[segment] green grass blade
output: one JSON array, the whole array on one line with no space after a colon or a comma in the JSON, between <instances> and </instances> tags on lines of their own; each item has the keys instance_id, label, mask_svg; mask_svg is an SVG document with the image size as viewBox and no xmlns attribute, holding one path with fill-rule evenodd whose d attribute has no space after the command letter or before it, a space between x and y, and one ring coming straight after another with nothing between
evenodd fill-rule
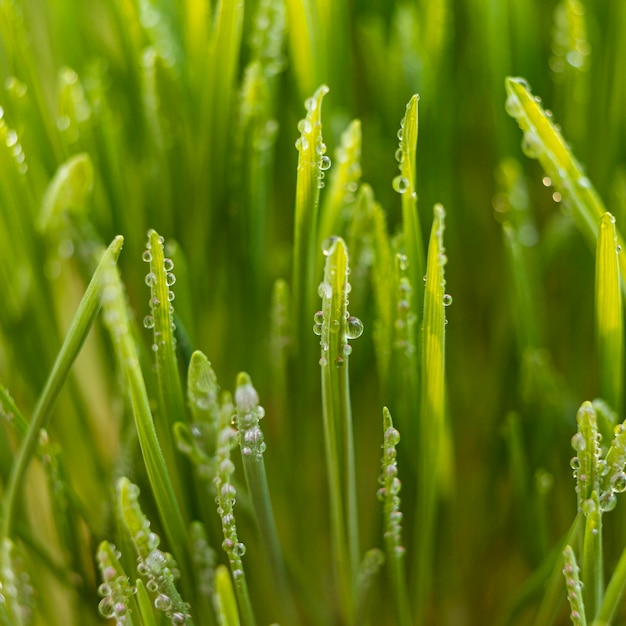
<instances>
[{"instance_id":1,"label":"green grass blade","mask_svg":"<svg viewBox=\"0 0 626 626\"><path fill-rule=\"evenodd\" d=\"M523 132L522 151L530 158L538 159L546 174L559 195L554 198L564 201L571 210L572 214L580 229L591 245L595 247L601 219L606 212L602 201L550 117L532 95L525 79L508 77L505 82L507 94L506 107L507 113L516 119ZM620 257L619 262L623 272L626 266L626 258ZM624 247L624 240L618 231L617 236L619 246Z\"/></svg>"},{"instance_id":2,"label":"green grass blade","mask_svg":"<svg viewBox=\"0 0 626 626\"><path fill-rule=\"evenodd\" d=\"M383 457L381 462L382 472L378 482L382 485L378 493L379 498L383 500L384 536L388 567L391 571L391 577L395 601L395 613L397 626L410 626L412 622L404 564L405 560L405 549L402 543L402 535L400 503L399 493L401 486L400 480L397 476L396 446L400 439L400 433L394 428L391 415L388 409L383 407Z\"/></svg>"},{"instance_id":3,"label":"green grass blade","mask_svg":"<svg viewBox=\"0 0 626 626\"><path fill-rule=\"evenodd\" d=\"M328 86L322 85L312 97L306 100L307 116L297 124L301 134L296 143L299 154L298 159L295 210L293 272L292 285L292 328L295 352L297 355L302 333L301 322L307 311L313 310L314 274L317 256L316 251L318 211L322 169L329 158L325 155L326 147L323 142L321 112L323 98L328 92Z\"/></svg>"},{"instance_id":4,"label":"green grass blade","mask_svg":"<svg viewBox=\"0 0 626 626\"><path fill-rule=\"evenodd\" d=\"M155 427L145 382L140 366L138 353L131 331L131 326L122 283L116 267L109 266L106 273L102 304L104 320L112 337L117 359L126 381L141 450L150 483L157 505L167 540L182 572L183 584L188 584L191 580L189 565L186 525L174 489L169 471L165 462Z\"/></svg>"},{"instance_id":5,"label":"green grass blade","mask_svg":"<svg viewBox=\"0 0 626 626\"><path fill-rule=\"evenodd\" d=\"M133 542L138 558L137 570L145 580L148 591L155 595L154 605L157 610L162 612L174 623L181 623L193 625L188 604L184 602L176 586L173 570L178 567L169 554L159 549L160 539L158 535L151 530L149 521L142 511L138 502L139 488L126 478L120 478L117 484L118 505L123 523Z\"/></svg>"},{"instance_id":6,"label":"green grass blade","mask_svg":"<svg viewBox=\"0 0 626 626\"><path fill-rule=\"evenodd\" d=\"M434 207L434 219L429 243L424 301L424 318L422 330L422 381L421 385L418 470L418 496L416 552L420 555L416 562L416 611L418 624L425 623L427 612L429 595L432 583L435 535L437 514L437 502L442 485L442 469L445 431L445 353L444 349L445 307L452 300L445 292L444 266L446 261L443 239L445 212L441 204Z\"/></svg>"},{"instance_id":7,"label":"green grass blade","mask_svg":"<svg viewBox=\"0 0 626 626\"><path fill-rule=\"evenodd\" d=\"M327 237L334 235L343 235L345 231L344 220L342 214L349 205L354 202L361 175L361 124L359 120L353 120L348 127L342 134L340 146L336 150L331 178L320 209L320 225L318 235L318 248Z\"/></svg>"},{"instance_id":8,"label":"green grass blade","mask_svg":"<svg viewBox=\"0 0 626 626\"><path fill-rule=\"evenodd\" d=\"M161 622L157 620L154 614L153 604L145 585L141 579L137 579L135 585L137 589L137 600L139 623L142 626L160 626Z\"/></svg>"},{"instance_id":9,"label":"green grass blade","mask_svg":"<svg viewBox=\"0 0 626 626\"><path fill-rule=\"evenodd\" d=\"M234 509L235 499L237 493L232 481L232 475L235 469L234 463L230 459L231 451L237 444L237 431L231 427L231 420L235 410L230 394L224 393L222 399L220 422L220 428L218 433L216 459L217 472L215 478L217 510L221 520L224 539L222 546L228 557L241 617L244 626L255 626L256 622L250 599L242 558L247 548L238 538Z\"/></svg>"},{"instance_id":10,"label":"green grass blade","mask_svg":"<svg viewBox=\"0 0 626 626\"><path fill-rule=\"evenodd\" d=\"M240 373L237 378L237 385L235 394L236 414L239 442L247 485L261 537L261 546L265 554L271 576L274 582L279 600L278 604L284 623L297 623L296 611L287 575L270 497L269 488L263 456L266 446L259 422L265 415L265 409L259 405L259 399L248 374Z\"/></svg>"},{"instance_id":11,"label":"green grass blade","mask_svg":"<svg viewBox=\"0 0 626 626\"><path fill-rule=\"evenodd\" d=\"M621 413L623 398L623 359L624 355L623 340L623 316L620 286L619 252L617 242L615 219L610 213L605 213L601 219L597 245L596 262L596 326L599 368L600 394L613 410Z\"/></svg>"},{"instance_id":12,"label":"green grass blade","mask_svg":"<svg viewBox=\"0 0 626 626\"><path fill-rule=\"evenodd\" d=\"M584 582L583 594L586 610L589 615L594 615L597 609L601 604L604 591L602 528L602 515L597 492L591 493L591 498L583 503L583 512L585 516L585 526L583 540L582 565L581 569Z\"/></svg>"},{"instance_id":13,"label":"green grass blade","mask_svg":"<svg viewBox=\"0 0 626 626\"><path fill-rule=\"evenodd\" d=\"M228 569L223 565L219 565L216 570L215 576L216 588L215 595L219 622L220 626L240 626L239 616L230 576Z\"/></svg>"},{"instance_id":14,"label":"green grass blade","mask_svg":"<svg viewBox=\"0 0 626 626\"><path fill-rule=\"evenodd\" d=\"M586 622L585 607L581 590L582 586L579 574L579 570L573 550L568 544L563 551L564 565L563 574L564 574L571 610L570 617L574 626L586 626Z\"/></svg>"},{"instance_id":15,"label":"green grass blade","mask_svg":"<svg viewBox=\"0 0 626 626\"><path fill-rule=\"evenodd\" d=\"M350 621L353 611L353 586L359 561L359 531L356 495L356 478L354 460L352 417L349 388L348 362L352 347L347 340L359 337L363 331L362 321L350 315L347 309L349 292L347 248L342 238L330 238L325 247L326 262L323 281L320 285L319 292L322 298L322 309L316 313L314 332L320 336L321 358L322 403L324 424L324 433L331 513L331 533L334 563L343 602L344 618Z\"/></svg>"},{"instance_id":16,"label":"green grass blade","mask_svg":"<svg viewBox=\"0 0 626 626\"><path fill-rule=\"evenodd\" d=\"M82 346L100 308L102 294L106 288L107 276L111 265L116 263L123 244L123 238L118 236L104 253L85 292L49 377L35 407L29 426L28 433L21 443L17 458L12 468L4 494L2 524L0 531L0 541L7 539L12 533L16 504L19 488L25 475L26 470L35 452L38 443L40 430L46 426L57 398L68 376L70 369Z\"/></svg>"},{"instance_id":17,"label":"green grass blade","mask_svg":"<svg viewBox=\"0 0 626 626\"><path fill-rule=\"evenodd\" d=\"M417 206L416 155L416 150L418 134L418 107L419 95L414 95L407 105L405 115L401 122L401 126L398 132L399 146L396 156L399 164L400 174L394 178L392 185L395 191L401 195L402 201L402 216L405 252L408 259L408 275L412 286L415 291L415 311L422 311L422 294L418 286L422 284L422 280L424 273L424 250Z\"/></svg>"}]
</instances>

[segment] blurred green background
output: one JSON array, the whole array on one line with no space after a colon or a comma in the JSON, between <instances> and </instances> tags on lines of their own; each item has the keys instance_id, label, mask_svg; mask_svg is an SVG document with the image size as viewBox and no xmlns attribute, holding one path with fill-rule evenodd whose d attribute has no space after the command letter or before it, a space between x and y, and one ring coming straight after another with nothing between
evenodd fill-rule
<instances>
[{"instance_id":1,"label":"blurred green background","mask_svg":"<svg viewBox=\"0 0 626 626\"><path fill-rule=\"evenodd\" d=\"M149 227L164 235L176 264L176 310L191 346L207 353L223 386L232 389L237 371L249 371L266 409L267 462L277 512L288 551L302 545L302 579L313 595L328 596L324 557L316 548L325 533L326 503L315 335L290 364L289 384L300 396L283 403L273 381L270 308L273 281L291 276L298 129L305 101L322 82L331 88L323 107L323 135L332 160L349 121L362 120L362 175L385 210L391 235L401 227L400 196L392 190L399 124L411 95L420 93L417 159L418 203L423 232L428 234L434 202L446 206L447 289L455 301L447 310L446 358L448 410L455 460L453 492L445 501L438 531L432 624L505 623L525 583L569 528L577 506L569 463L577 406L598 395L593 312L594 254L575 227L566 207L554 201L538 164L522 156L519 128L505 112L504 77L523 76L542 99L619 225L626 213L626 4L621 0L554 1L542 0L315 0L204 2L197 0L1 0L0 5L0 267L4 298L0 310L0 379L27 416L43 386L93 264L93 242L125 236L120 268L138 324L148 311L142 256ZM93 515L107 515L101 492L133 457L120 460L120 438L129 421L110 346L98 328L79 361L75 379L62 397L50 430L73 472L69 479ZM380 409L396 401L380 393L371 331L375 313L368 273L368 245L359 241L352 265L351 311L364 321L366 332L353 348L351 375L364 548L379 543L380 518L375 497L380 460ZM51 234L37 228L46 187L61 164L79 152L88 152L95 167L94 191L71 201L89 218L77 235L65 224ZM501 224L512 223L529 272L531 321L523 319ZM416 458L411 445L403 441L398 450L409 552ZM612 566L626 541L624 504L620 504L607 531L607 568ZM283 420L290 420L290 443L302 455L292 470L279 453ZM512 622L530 624L543 592L541 584ZM372 611L373 623L393 623L384 614L384 587ZM0 471L7 477L13 443L5 436ZM308 534L299 534L299 523L314 511L321 513ZM148 332L140 331L147 380L150 372ZM344 237L350 242L350 221L358 209L347 199ZM401 433L411 416L396 416ZM263 582L252 591L262 605ZM49 527L40 540L56 542ZM536 330L530 337L523 332L529 322ZM313 309L300 325L312 325Z\"/></svg>"}]
</instances>

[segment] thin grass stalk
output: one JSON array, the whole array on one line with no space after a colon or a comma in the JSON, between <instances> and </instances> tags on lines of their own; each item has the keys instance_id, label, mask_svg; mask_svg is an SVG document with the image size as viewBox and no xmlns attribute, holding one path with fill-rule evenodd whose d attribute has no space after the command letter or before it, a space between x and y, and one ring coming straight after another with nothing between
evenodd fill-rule
<instances>
[{"instance_id":1,"label":"thin grass stalk","mask_svg":"<svg viewBox=\"0 0 626 626\"><path fill-rule=\"evenodd\" d=\"M239 626L240 622L235 597L229 572L227 568L223 565L219 565L216 569L215 578L215 600L220 626Z\"/></svg>"},{"instance_id":2,"label":"thin grass stalk","mask_svg":"<svg viewBox=\"0 0 626 626\"><path fill-rule=\"evenodd\" d=\"M397 476L396 447L400 439L400 434L394 427L391 415L387 407L383 407L383 457L381 462L382 472L379 481L382 486L378 493L379 498L383 500L383 512L384 536L388 567L391 572L391 579L395 603L395 613L398 626L410 626L413 622L411 616L404 561L407 552L402 544L402 530L401 526L402 516L399 494L401 483Z\"/></svg>"},{"instance_id":3,"label":"thin grass stalk","mask_svg":"<svg viewBox=\"0 0 626 626\"><path fill-rule=\"evenodd\" d=\"M613 410L620 414L623 401L623 357L624 353L623 340L623 316L620 283L619 252L616 234L615 218L609 213L605 213L601 219L597 245L596 262L596 299L596 328L598 351L600 394Z\"/></svg>"},{"instance_id":4,"label":"thin grass stalk","mask_svg":"<svg viewBox=\"0 0 626 626\"><path fill-rule=\"evenodd\" d=\"M601 604L604 591L602 522L602 512L599 501L598 493L594 491L589 499L584 503L583 513L585 517L585 525L583 539L582 562L582 571L584 575L585 586L583 592L586 609L590 616L594 615L597 609Z\"/></svg>"},{"instance_id":5,"label":"thin grass stalk","mask_svg":"<svg viewBox=\"0 0 626 626\"><path fill-rule=\"evenodd\" d=\"M334 560L345 620L349 622L353 619L354 604L354 584L359 558L359 535L351 408L349 392L348 358L352 348L347 341L361 335L363 328L360 319L350 316L347 309L349 288L347 248L342 238L332 238L325 249L326 261L324 280L320 286L322 309L316 313L314 332L320 336L321 356L322 403L324 424L324 434L331 512L331 532Z\"/></svg>"},{"instance_id":6,"label":"thin grass stalk","mask_svg":"<svg viewBox=\"0 0 626 626\"><path fill-rule=\"evenodd\" d=\"M563 572L565 579L569 602L571 609L570 617L574 626L586 626L586 611L582 593L581 594L582 585L579 574L579 570L573 550L571 546L567 545L563 552L564 563Z\"/></svg>"},{"instance_id":7,"label":"thin grass stalk","mask_svg":"<svg viewBox=\"0 0 626 626\"><path fill-rule=\"evenodd\" d=\"M424 301L424 317L422 329L422 354L418 470L418 494L416 552L420 557L416 559L415 598L416 624L426 623L429 597L432 584L437 505L442 486L442 460L445 412L445 362L444 339L445 317L444 308L451 299L445 292L444 266L446 261L443 239L445 212L441 205L436 205L428 250L425 296Z\"/></svg>"},{"instance_id":8,"label":"thin grass stalk","mask_svg":"<svg viewBox=\"0 0 626 626\"><path fill-rule=\"evenodd\" d=\"M19 488L22 483L28 466L38 445L40 430L44 428L50 419L53 407L69 373L71 367L83 344L100 308L103 291L106 289L107 277L111 264L116 263L123 244L123 237L116 237L104 253L96 269L81 301L49 377L34 409L26 436L22 441L9 477L3 499L3 514L0 529L0 542L4 542L12 533Z\"/></svg>"},{"instance_id":9,"label":"thin grass stalk","mask_svg":"<svg viewBox=\"0 0 626 626\"><path fill-rule=\"evenodd\" d=\"M235 396L237 427L245 477L261 539L261 545L266 557L277 591L279 609L284 623L294 624L298 622L295 605L288 579L270 497L269 486L263 457L266 447L259 421L265 414L264 408L259 405L259 399L248 374L242 372L238 375Z\"/></svg>"}]
</instances>

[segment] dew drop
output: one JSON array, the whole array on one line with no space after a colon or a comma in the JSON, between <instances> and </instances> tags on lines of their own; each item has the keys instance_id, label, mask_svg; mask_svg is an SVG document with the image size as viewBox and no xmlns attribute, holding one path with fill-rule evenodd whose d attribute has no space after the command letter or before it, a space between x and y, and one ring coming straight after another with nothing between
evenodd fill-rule
<instances>
[{"instance_id":1,"label":"dew drop","mask_svg":"<svg viewBox=\"0 0 626 626\"><path fill-rule=\"evenodd\" d=\"M611 491L605 491L600 498L600 507L603 512L608 512L612 510L616 507L617 501L615 494Z\"/></svg>"},{"instance_id":2,"label":"dew drop","mask_svg":"<svg viewBox=\"0 0 626 626\"><path fill-rule=\"evenodd\" d=\"M315 111L317 107L317 103L315 99L311 97L311 98L306 99L305 104L305 109L309 112L313 112Z\"/></svg>"},{"instance_id":3,"label":"dew drop","mask_svg":"<svg viewBox=\"0 0 626 626\"><path fill-rule=\"evenodd\" d=\"M174 268L174 264L173 260L169 258L165 258L163 267L166 272L171 272Z\"/></svg>"},{"instance_id":4,"label":"dew drop","mask_svg":"<svg viewBox=\"0 0 626 626\"><path fill-rule=\"evenodd\" d=\"M522 106L518 99L515 95L512 94L507 97L505 104L505 109L508 115L512 117L517 118L522 114L523 110Z\"/></svg>"},{"instance_id":5,"label":"dew drop","mask_svg":"<svg viewBox=\"0 0 626 626\"><path fill-rule=\"evenodd\" d=\"M547 187L549 187L552 185L552 181L550 177L546 176L544 176L542 180L543 185Z\"/></svg>"},{"instance_id":6,"label":"dew drop","mask_svg":"<svg viewBox=\"0 0 626 626\"><path fill-rule=\"evenodd\" d=\"M157 279L156 274L152 272L150 272L146 275L145 280L145 284L150 287L152 287L156 285Z\"/></svg>"},{"instance_id":7,"label":"dew drop","mask_svg":"<svg viewBox=\"0 0 626 626\"><path fill-rule=\"evenodd\" d=\"M452 296L449 294L444 294L442 301L444 306L449 306L452 304L453 300Z\"/></svg>"},{"instance_id":8,"label":"dew drop","mask_svg":"<svg viewBox=\"0 0 626 626\"><path fill-rule=\"evenodd\" d=\"M152 329L155 325L155 321L153 316L151 315L146 315L143 320L143 324L144 328L148 329Z\"/></svg>"},{"instance_id":9,"label":"dew drop","mask_svg":"<svg viewBox=\"0 0 626 626\"><path fill-rule=\"evenodd\" d=\"M400 194L404 194L409 188L409 183L408 179L400 175L394 178L392 182L392 186L395 191Z\"/></svg>"},{"instance_id":10,"label":"dew drop","mask_svg":"<svg viewBox=\"0 0 626 626\"><path fill-rule=\"evenodd\" d=\"M168 611L171 607L172 603L171 599L168 595L164 594L159 594L154 601L154 606L157 610L164 611Z\"/></svg>"},{"instance_id":11,"label":"dew drop","mask_svg":"<svg viewBox=\"0 0 626 626\"><path fill-rule=\"evenodd\" d=\"M174 274L170 272L169 271L166 275L166 282L167 286L171 286L175 284L176 280L176 278Z\"/></svg>"},{"instance_id":12,"label":"dew drop","mask_svg":"<svg viewBox=\"0 0 626 626\"><path fill-rule=\"evenodd\" d=\"M338 237L336 236L330 236L325 239L322 243L322 251L325 256L329 255L331 251L333 246L338 239Z\"/></svg>"},{"instance_id":13,"label":"dew drop","mask_svg":"<svg viewBox=\"0 0 626 626\"><path fill-rule=\"evenodd\" d=\"M571 445L574 450L580 451L584 451L586 447L586 442L582 434L579 432L573 435L571 439Z\"/></svg>"},{"instance_id":14,"label":"dew drop","mask_svg":"<svg viewBox=\"0 0 626 626\"><path fill-rule=\"evenodd\" d=\"M233 553L236 557L243 557L246 551L246 545L241 542L239 542L234 545L232 549Z\"/></svg>"},{"instance_id":15,"label":"dew drop","mask_svg":"<svg viewBox=\"0 0 626 626\"><path fill-rule=\"evenodd\" d=\"M575 471L579 469L581 464L580 461L579 457L575 456L571 458L570 463L570 467Z\"/></svg>"},{"instance_id":16,"label":"dew drop","mask_svg":"<svg viewBox=\"0 0 626 626\"><path fill-rule=\"evenodd\" d=\"M301 119L298 123L297 128L300 133L311 133L312 129L312 127L310 121L306 119Z\"/></svg>"},{"instance_id":17,"label":"dew drop","mask_svg":"<svg viewBox=\"0 0 626 626\"><path fill-rule=\"evenodd\" d=\"M562 195L558 192L554 192L552 195L552 197L553 201L558 203L561 202L562 198Z\"/></svg>"},{"instance_id":18,"label":"dew drop","mask_svg":"<svg viewBox=\"0 0 626 626\"><path fill-rule=\"evenodd\" d=\"M318 336L321 336L322 332L322 324L314 324L312 328L313 329L313 333Z\"/></svg>"},{"instance_id":19,"label":"dew drop","mask_svg":"<svg viewBox=\"0 0 626 626\"><path fill-rule=\"evenodd\" d=\"M398 253L396 257L398 264L400 270L405 271L408 269L409 263L408 257L404 254Z\"/></svg>"},{"instance_id":20,"label":"dew drop","mask_svg":"<svg viewBox=\"0 0 626 626\"><path fill-rule=\"evenodd\" d=\"M358 338L362 335L364 328L362 321L357 317L351 316L347 319L346 326L346 335L348 339L354 339Z\"/></svg>"},{"instance_id":21,"label":"dew drop","mask_svg":"<svg viewBox=\"0 0 626 626\"><path fill-rule=\"evenodd\" d=\"M144 251L142 257L143 261L148 263L151 262L152 258L151 250L147 249L145 250Z\"/></svg>"},{"instance_id":22,"label":"dew drop","mask_svg":"<svg viewBox=\"0 0 626 626\"><path fill-rule=\"evenodd\" d=\"M623 472L619 472L611 477L611 484L615 492L619 493L623 493L626 489L626 474Z\"/></svg>"},{"instance_id":23,"label":"dew drop","mask_svg":"<svg viewBox=\"0 0 626 626\"><path fill-rule=\"evenodd\" d=\"M403 127L402 127L398 129L397 133L397 137L399 141L402 141L404 133L403 132Z\"/></svg>"},{"instance_id":24,"label":"dew drop","mask_svg":"<svg viewBox=\"0 0 626 626\"><path fill-rule=\"evenodd\" d=\"M524 154L530 158L538 158L543 150L539 137L532 131L529 130L524 133L521 145L522 150Z\"/></svg>"},{"instance_id":25,"label":"dew drop","mask_svg":"<svg viewBox=\"0 0 626 626\"><path fill-rule=\"evenodd\" d=\"M331 166L331 159L326 155L324 155L320 158L319 165L320 170L324 171L328 170Z\"/></svg>"},{"instance_id":26,"label":"dew drop","mask_svg":"<svg viewBox=\"0 0 626 626\"><path fill-rule=\"evenodd\" d=\"M336 367L339 368L344 366L345 361L342 356L337 356L334 362Z\"/></svg>"},{"instance_id":27,"label":"dew drop","mask_svg":"<svg viewBox=\"0 0 626 626\"><path fill-rule=\"evenodd\" d=\"M352 352L352 347L350 344L346 343L347 344L344 344L342 348L342 352L345 357L349 356Z\"/></svg>"},{"instance_id":28,"label":"dew drop","mask_svg":"<svg viewBox=\"0 0 626 626\"><path fill-rule=\"evenodd\" d=\"M591 188L591 182L588 177L583 176L578 179L578 185L582 188L587 189Z\"/></svg>"}]
</instances>

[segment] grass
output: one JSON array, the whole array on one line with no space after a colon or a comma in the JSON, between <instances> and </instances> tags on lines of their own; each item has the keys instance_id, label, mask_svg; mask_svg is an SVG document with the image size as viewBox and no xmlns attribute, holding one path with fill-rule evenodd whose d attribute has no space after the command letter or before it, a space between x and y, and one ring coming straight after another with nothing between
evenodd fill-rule
<instances>
[{"instance_id":1,"label":"grass","mask_svg":"<svg viewBox=\"0 0 626 626\"><path fill-rule=\"evenodd\" d=\"M0 387L0 623L10 625L325 625L619 624L625 620L623 593L626 582L626 443L623 330L626 108L624 81L625 4L564 0L508 2L261 0L207 2L160 0L0 0Z\"/></svg>"}]
</instances>

